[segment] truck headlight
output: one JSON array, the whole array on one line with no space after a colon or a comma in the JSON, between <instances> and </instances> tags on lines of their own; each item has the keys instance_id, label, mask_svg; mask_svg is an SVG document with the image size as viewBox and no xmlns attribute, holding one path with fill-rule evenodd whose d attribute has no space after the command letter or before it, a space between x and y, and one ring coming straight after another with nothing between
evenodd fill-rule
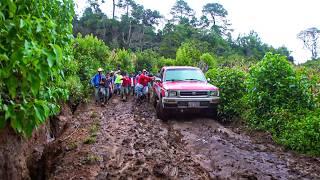
<instances>
[{"instance_id":1,"label":"truck headlight","mask_svg":"<svg viewBox=\"0 0 320 180\"><path fill-rule=\"evenodd\" d=\"M169 91L168 96L171 97L177 96L177 91Z\"/></svg>"},{"instance_id":2,"label":"truck headlight","mask_svg":"<svg viewBox=\"0 0 320 180\"><path fill-rule=\"evenodd\" d=\"M210 91L210 96L219 96L219 91Z\"/></svg>"}]
</instances>

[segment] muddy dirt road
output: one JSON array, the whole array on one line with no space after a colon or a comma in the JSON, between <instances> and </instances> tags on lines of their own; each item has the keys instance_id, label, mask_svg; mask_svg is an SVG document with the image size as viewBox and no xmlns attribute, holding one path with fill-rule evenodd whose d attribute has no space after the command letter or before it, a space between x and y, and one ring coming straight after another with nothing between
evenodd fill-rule
<instances>
[{"instance_id":1,"label":"muddy dirt road","mask_svg":"<svg viewBox=\"0 0 320 180\"><path fill-rule=\"evenodd\" d=\"M180 179L320 179L320 159L306 157L282 150L279 146L273 144L269 136L257 133L251 134L234 127L226 128L214 120L203 117L176 117L167 122L163 122L156 118L153 107L148 104L137 106L130 100L126 102L122 102L116 97L104 108L90 104L86 106L79 107L70 122L69 128L47 150L45 161L46 179Z\"/></svg>"}]
</instances>

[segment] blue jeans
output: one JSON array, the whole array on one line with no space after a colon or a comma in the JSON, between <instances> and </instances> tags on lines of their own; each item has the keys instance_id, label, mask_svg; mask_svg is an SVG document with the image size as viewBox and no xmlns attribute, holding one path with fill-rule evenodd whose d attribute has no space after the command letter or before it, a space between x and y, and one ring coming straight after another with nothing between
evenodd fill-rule
<instances>
[{"instance_id":1,"label":"blue jeans","mask_svg":"<svg viewBox=\"0 0 320 180\"><path fill-rule=\"evenodd\" d=\"M121 84L117 84L119 83L115 84L115 91L114 92L118 94L120 94L121 88Z\"/></svg>"},{"instance_id":2,"label":"blue jeans","mask_svg":"<svg viewBox=\"0 0 320 180\"><path fill-rule=\"evenodd\" d=\"M109 87L106 87L105 89L106 93L105 98L106 96L105 100L108 101L109 99L110 94L110 90Z\"/></svg>"},{"instance_id":3,"label":"blue jeans","mask_svg":"<svg viewBox=\"0 0 320 180\"><path fill-rule=\"evenodd\" d=\"M106 89L104 87L100 86L101 87L95 87L95 98L96 102L100 102L101 98L103 99L103 102L105 102L106 93Z\"/></svg>"},{"instance_id":4,"label":"blue jeans","mask_svg":"<svg viewBox=\"0 0 320 180\"><path fill-rule=\"evenodd\" d=\"M147 86L144 86L140 84L138 84L135 86L135 90L137 98L141 97L142 96L147 94L148 93L148 89Z\"/></svg>"}]
</instances>

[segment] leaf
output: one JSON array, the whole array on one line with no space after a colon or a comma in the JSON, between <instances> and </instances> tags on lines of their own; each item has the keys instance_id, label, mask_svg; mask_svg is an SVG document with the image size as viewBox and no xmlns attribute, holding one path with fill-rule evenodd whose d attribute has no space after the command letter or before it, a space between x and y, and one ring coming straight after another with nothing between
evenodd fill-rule
<instances>
[{"instance_id":1,"label":"leaf","mask_svg":"<svg viewBox=\"0 0 320 180\"><path fill-rule=\"evenodd\" d=\"M9 8L9 16L10 18L13 17L16 12L17 7L16 6L14 2L12 1L14 0L9 0L7 1Z\"/></svg>"},{"instance_id":2,"label":"leaf","mask_svg":"<svg viewBox=\"0 0 320 180\"><path fill-rule=\"evenodd\" d=\"M37 25L36 32L38 33L42 31L42 26L39 22Z\"/></svg>"},{"instance_id":3,"label":"leaf","mask_svg":"<svg viewBox=\"0 0 320 180\"><path fill-rule=\"evenodd\" d=\"M16 96L16 90L18 85L18 81L16 77L13 76L15 75L11 75L6 82L7 87L9 91L10 96L13 98L17 97Z\"/></svg>"},{"instance_id":4,"label":"leaf","mask_svg":"<svg viewBox=\"0 0 320 180\"><path fill-rule=\"evenodd\" d=\"M4 14L0 11L0 19L4 21L5 19L5 18Z\"/></svg>"},{"instance_id":5,"label":"leaf","mask_svg":"<svg viewBox=\"0 0 320 180\"><path fill-rule=\"evenodd\" d=\"M20 23L19 28L23 28L25 24L24 20L22 19L20 19Z\"/></svg>"},{"instance_id":6,"label":"leaf","mask_svg":"<svg viewBox=\"0 0 320 180\"><path fill-rule=\"evenodd\" d=\"M41 83L39 79L34 80L31 84L31 90L34 96L36 96L39 91L40 87L40 83Z\"/></svg>"},{"instance_id":7,"label":"leaf","mask_svg":"<svg viewBox=\"0 0 320 180\"><path fill-rule=\"evenodd\" d=\"M44 111L44 115L45 117L49 117L50 111L49 107L46 105L43 106Z\"/></svg>"},{"instance_id":8,"label":"leaf","mask_svg":"<svg viewBox=\"0 0 320 180\"><path fill-rule=\"evenodd\" d=\"M36 118L39 120L39 123L36 124L40 124L41 121L42 123L43 122L45 118L41 112L41 111L36 105L32 106L34 107Z\"/></svg>"},{"instance_id":9,"label":"leaf","mask_svg":"<svg viewBox=\"0 0 320 180\"><path fill-rule=\"evenodd\" d=\"M7 55L5 54L0 54L0 61L8 61L9 59Z\"/></svg>"},{"instance_id":10,"label":"leaf","mask_svg":"<svg viewBox=\"0 0 320 180\"><path fill-rule=\"evenodd\" d=\"M62 51L60 47L61 46L59 46L55 44L53 46L54 52L56 56L56 60L58 61L62 61L63 55Z\"/></svg>"},{"instance_id":11,"label":"leaf","mask_svg":"<svg viewBox=\"0 0 320 180\"><path fill-rule=\"evenodd\" d=\"M19 133L23 132L22 131L22 125L20 120L22 120L18 118L17 119L15 115L12 115L11 119L10 117L10 121L11 127L12 127Z\"/></svg>"},{"instance_id":12,"label":"leaf","mask_svg":"<svg viewBox=\"0 0 320 180\"><path fill-rule=\"evenodd\" d=\"M55 56L54 56L50 54L49 54L47 58L47 61L50 68L52 67L55 62L55 58L56 60Z\"/></svg>"}]
</instances>

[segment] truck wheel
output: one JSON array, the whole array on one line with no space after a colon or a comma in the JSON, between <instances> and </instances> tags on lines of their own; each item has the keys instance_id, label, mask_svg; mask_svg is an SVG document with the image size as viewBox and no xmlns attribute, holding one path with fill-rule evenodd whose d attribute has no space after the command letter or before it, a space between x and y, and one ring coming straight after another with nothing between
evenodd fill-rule
<instances>
[{"instance_id":1,"label":"truck wheel","mask_svg":"<svg viewBox=\"0 0 320 180\"><path fill-rule=\"evenodd\" d=\"M158 118L165 121L168 119L168 115L166 111L161 104L161 100L160 99L157 103L156 108L156 113Z\"/></svg>"},{"instance_id":2,"label":"truck wheel","mask_svg":"<svg viewBox=\"0 0 320 180\"><path fill-rule=\"evenodd\" d=\"M212 108L214 109L209 109L208 112L209 117L214 118L212 119L217 119L218 113L217 108Z\"/></svg>"},{"instance_id":3,"label":"truck wheel","mask_svg":"<svg viewBox=\"0 0 320 180\"><path fill-rule=\"evenodd\" d=\"M157 109L157 97L154 95L153 94L152 103L155 109L156 107Z\"/></svg>"}]
</instances>

